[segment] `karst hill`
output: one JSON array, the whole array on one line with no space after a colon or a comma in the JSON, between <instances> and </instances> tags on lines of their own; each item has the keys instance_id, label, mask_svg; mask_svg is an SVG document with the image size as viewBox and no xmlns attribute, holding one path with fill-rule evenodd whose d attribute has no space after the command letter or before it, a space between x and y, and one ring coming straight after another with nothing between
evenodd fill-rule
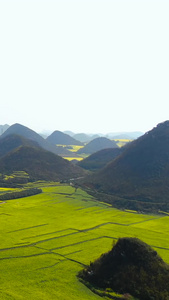
<instances>
[{"instance_id":1,"label":"karst hill","mask_svg":"<svg viewBox=\"0 0 169 300\"><path fill-rule=\"evenodd\" d=\"M4 156L15 149L19 147L24 146L35 147L40 148L39 144L36 142L32 140L25 138L22 136L14 134L10 134L2 138L0 138L0 157L2 157Z\"/></svg>"},{"instance_id":2,"label":"karst hill","mask_svg":"<svg viewBox=\"0 0 169 300\"><path fill-rule=\"evenodd\" d=\"M139 210L146 209L151 211L152 209L169 211L169 121L167 121L157 125L157 126L136 140L125 146L125 150L115 159L104 168L85 181L85 185L101 193L102 197L105 201L109 198L109 202L119 207L135 209ZM103 195L107 194L114 197L110 198Z\"/></svg>"},{"instance_id":3,"label":"karst hill","mask_svg":"<svg viewBox=\"0 0 169 300\"><path fill-rule=\"evenodd\" d=\"M118 148L118 146L116 142L104 137L98 137L91 141L87 144L81 149L80 149L76 152L79 154L83 153L87 154L91 154L100 150L110 148Z\"/></svg>"},{"instance_id":4,"label":"karst hill","mask_svg":"<svg viewBox=\"0 0 169 300\"><path fill-rule=\"evenodd\" d=\"M55 181L68 180L72 178L76 178L80 176L84 176L85 174L84 170L79 167L72 164L70 162L55 154L45 150L39 147L34 147L22 145L9 152L4 156L0 158L0 174L10 174L17 171L23 171L28 174L31 181L41 180L45 180L47 181L51 180Z\"/></svg>"},{"instance_id":5,"label":"karst hill","mask_svg":"<svg viewBox=\"0 0 169 300\"><path fill-rule=\"evenodd\" d=\"M79 162L76 164L83 168L87 170L94 171L92 172L97 171L102 168L106 166L107 164L118 156L124 151L124 147L118 148L111 148L103 149L99 151L95 152Z\"/></svg>"},{"instance_id":6,"label":"karst hill","mask_svg":"<svg viewBox=\"0 0 169 300\"><path fill-rule=\"evenodd\" d=\"M51 143L57 145L55 144L60 145L77 145L81 146L84 144L72 137L67 134L57 130L55 131L49 136L48 136L46 140Z\"/></svg>"},{"instance_id":7,"label":"karst hill","mask_svg":"<svg viewBox=\"0 0 169 300\"><path fill-rule=\"evenodd\" d=\"M57 147L46 140L41 136L37 133L29 128L20 124L17 123L12 125L0 136L0 139L2 139L7 136L13 134L18 135L35 142L38 143L39 146L46 150L51 152L62 156L67 155L69 155L69 151L66 149L62 147Z\"/></svg>"}]
</instances>

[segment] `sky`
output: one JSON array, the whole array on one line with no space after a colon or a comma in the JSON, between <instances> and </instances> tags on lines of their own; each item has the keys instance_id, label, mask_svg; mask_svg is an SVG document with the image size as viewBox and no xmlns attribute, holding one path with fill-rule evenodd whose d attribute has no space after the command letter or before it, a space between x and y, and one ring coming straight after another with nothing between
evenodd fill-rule
<instances>
[{"instance_id":1,"label":"sky","mask_svg":"<svg viewBox=\"0 0 169 300\"><path fill-rule=\"evenodd\" d=\"M159 123L169 119L169 1L158 0L61 0L0 0L0 125L19 123L39 132L55 130L92 133L103 133L127 131L140 131L145 132L152 129Z\"/></svg>"}]
</instances>

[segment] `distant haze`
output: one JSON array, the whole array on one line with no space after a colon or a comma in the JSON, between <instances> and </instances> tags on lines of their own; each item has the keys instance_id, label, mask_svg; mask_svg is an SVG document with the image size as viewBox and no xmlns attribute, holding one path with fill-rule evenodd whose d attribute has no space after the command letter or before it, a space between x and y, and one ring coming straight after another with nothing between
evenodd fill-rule
<instances>
[{"instance_id":1,"label":"distant haze","mask_svg":"<svg viewBox=\"0 0 169 300\"><path fill-rule=\"evenodd\" d=\"M83 1L75 0L66 0L62 1L56 0L32 0L26 1L16 0L0 1L0 20L1 36L0 59L0 80L1 84L0 93L1 108L0 113L0 124L9 124L20 123L38 132L45 130L52 132L56 130L64 131L68 130L78 133L99 133L139 131L144 132L150 130L159 123L169 119L169 90L168 86L169 78L169 41L168 37L169 19L169 0L144 0L140 1L132 0L87 0Z\"/></svg>"}]
</instances>

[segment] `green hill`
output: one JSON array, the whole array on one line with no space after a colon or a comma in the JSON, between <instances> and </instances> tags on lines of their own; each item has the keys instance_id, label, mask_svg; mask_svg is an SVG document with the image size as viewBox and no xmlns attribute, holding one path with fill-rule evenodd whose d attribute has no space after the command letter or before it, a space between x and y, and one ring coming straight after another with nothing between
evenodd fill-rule
<instances>
[{"instance_id":1,"label":"green hill","mask_svg":"<svg viewBox=\"0 0 169 300\"><path fill-rule=\"evenodd\" d=\"M40 147L37 142L36 142L32 140L27 139L22 136L21 136L14 134L10 134L0 139L0 157L1 157L12 151L20 146L24 146L37 147L39 148Z\"/></svg>"},{"instance_id":2,"label":"green hill","mask_svg":"<svg viewBox=\"0 0 169 300\"><path fill-rule=\"evenodd\" d=\"M129 294L140 300L164 300L169 299L169 267L151 247L137 238L130 238L126 237L119 239L112 249L112 250L104 254L87 268L84 269L80 274L81 277L95 286L104 289L111 289L116 292L122 294L128 294L128 298L123 297L120 299L130 299Z\"/></svg>"},{"instance_id":3,"label":"green hill","mask_svg":"<svg viewBox=\"0 0 169 300\"><path fill-rule=\"evenodd\" d=\"M57 145L55 144L62 145L78 145L80 146L84 144L79 141L75 139L67 134L57 130L55 131L49 136L48 136L46 140L51 143Z\"/></svg>"},{"instance_id":4,"label":"green hill","mask_svg":"<svg viewBox=\"0 0 169 300\"><path fill-rule=\"evenodd\" d=\"M113 161L104 168L87 180L86 185L100 192L114 196L107 201L119 207L126 207L130 209L158 210L165 210L169 211L169 150L169 121L165 122L160 124L136 140L125 146L125 151ZM106 197L104 197L105 201Z\"/></svg>"},{"instance_id":5,"label":"green hill","mask_svg":"<svg viewBox=\"0 0 169 300\"><path fill-rule=\"evenodd\" d=\"M110 162L123 152L123 147L121 148L110 148L101 150L92 154L86 158L76 164L83 168L87 170L94 171L96 171L104 167Z\"/></svg>"},{"instance_id":6,"label":"green hill","mask_svg":"<svg viewBox=\"0 0 169 300\"><path fill-rule=\"evenodd\" d=\"M83 153L87 154L91 154L100 150L110 148L118 148L118 147L115 141L112 141L104 137L100 137L96 138L90 142L81 149L80 148L77 152L77 154L81 154Z\"/></svg>"},{"instance_id":7,"label":"green hill","mask_svg":"<svg viewBox=\"0 0 169 300\"><path fill-rule=\"evenodd\" d=\"M39 146L46 150L56 154L64 156L65 155L69 155L69 151L66 149L62 147L57 147L54 145L50 143L41 136L34 131L25 126L16 123L8 128L1 136L0 139L12 134L19 135L30 140L34 141L39 144Z\"/></svg>"},{"instance_id":8,"label":"green hill","mask_svg":"<svg viewBox=\"0 0 169 300\"><path fill-rule=\"evenodd\" d=\"M0 173L6 174L10 174L16 171L23 171L28 174L31 181L38 180L53 180L58 181L63 180L67 180L71 178L82 176L85 174L83 169L70 163L70 162L48 151L39 148L24 146L22 146L15 149L0 159Z\"/></svg>"}]
</instances>

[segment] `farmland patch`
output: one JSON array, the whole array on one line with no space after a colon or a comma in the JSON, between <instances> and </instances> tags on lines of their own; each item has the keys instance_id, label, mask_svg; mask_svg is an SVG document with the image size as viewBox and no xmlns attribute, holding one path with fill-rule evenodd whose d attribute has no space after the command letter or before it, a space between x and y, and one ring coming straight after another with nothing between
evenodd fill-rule
<instances>
[{"instance_id":1,"label":"farmland patch","mask_svg":"<svg viewBox=\"0 0 169 300\"><path fill-rule=\"evenodd\" d=\"M149 244L160 254L165 261L169 263L169 216L165 215L153 215L137 214L130 211L122 211L113 208L105 203L101 203L83 191L75 188L57 183L50 183L41 182L34 184L29 183L28 187L40 187L44 193L25 198L21 198L6 202L0 206L0 237L1 241L0 250L0 262L1 282L0 299L23 299L27 300L34 299L63 299L67 300L88 299L94 300L101 299L100 296L93 293L77 279L78 272L86 265L97 258L103 253L111 249L113 241L125 236L137 237Z\"/></svg>"}]
</instances>

